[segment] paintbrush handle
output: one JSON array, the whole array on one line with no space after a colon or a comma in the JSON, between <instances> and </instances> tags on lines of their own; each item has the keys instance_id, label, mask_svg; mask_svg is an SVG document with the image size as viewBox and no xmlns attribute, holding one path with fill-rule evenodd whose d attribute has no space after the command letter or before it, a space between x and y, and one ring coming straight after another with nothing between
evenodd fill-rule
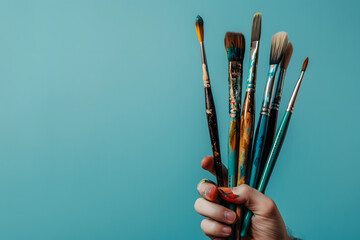
<instances>
[{"instance_id":1,"label":"paintbrush handle","mask_svg":"<svg viewBox=\"0 0 360 240\"><path fill-rule=\"evenodd\" d=\"M237 117L230 117L229 130L228 154L228 187L235 187L237 182L236 183L237 177L237 173L238 149L239 135L240 125L239 118Z\"/></svg>"},{"instance_id":2,"label":"paintbrush handle","mask_svg":"<svg viewBox=\"0 0 360 240\"><path fill-rule=\"evenodd\" d=\"M242 63L235 61L229 61L229 127L228 150L228 187L234 187L236 186L238 158L239 139L240 127L240 118L241 102L242 80Z\"/></svg>"},{"instance_id":3,"label":"paintbrush handle","mask_svg":"<svg viewBox=\"0 0 360 240\"><path fill-rule=\"evenodd\" d=\"M260 118L258 122L257 128L255 134L254 143L253 147L252 152L250 171L249 186L256 188L257 180L259 174L259 170L266 137L267 133L267 129L269 118L269 116L261 114L260 113ZM242 229L249 227L246 225L249 220L248 218L250 218L252 213L247 209L245 209Z\"/></svg>"},{"instance_id":4,"label":"paintbrush handle","mask_svg":"<svg viewBox=\"0 0 360 240\"><path fill-rule=\"evenodd\" d=\"M247 183L248 170L252 145L254 131L255 117L255 91L247 91L245 95L244 101L241 118L240 129L240 136L238 164L238 171L237 184L238 186L242 184Z\"/></svg>"},{"instance_id":5,"label":"paintbrush handle","mask_svg":"<svg viewBox=\"0 0 360 240\"><path fill-rule=\"evenodd\" d=\"M269 121L267 131L267 138L266 136L264 150L262 158L260 165L258 177L256 180L256 185L257 187L260 180L261 174L262 173L264 168L274 139L275 135L277 122L278 114L278 109L274 109L272 108L270 112Z\"/></svg>"},{"instance_id":6,"label":"paintbrush handle","mask_svg":"<svg viewBox=\"0 0 360 240\"><path fill-rule=\"evenodd\" d=\"M217 182L218 186L224 186L223 176L222 171L222 165L220 151L220 146L219 142L218 129L216 113L211 87L205 87L205 96L206 112L209 130L214 160L216 174Z\"/></svg>"},{"instance_id":7,"label":"paintbrush handle","mask_svg":"<svg viewBox=\"0 0 360 240\"><path fill-rule=\"evenodd\" d=\"M260 119L259 119L255 134L254 143L252 152L251 163L251 170L249 182L249 186L256 188L257 178L259 173L259 169L263 153L265 141L267 133L267 129L269 118L269 116L261 114L260 115Z\"/></svg>"},{"instance_id":8,"label":"paintbrush handle","mask_svg":"<svg viewBox=\"0 0 360 240\"><path fill-rule=\"evenodd\" d=\"M286 135L287 130L289 125L292 113L288 111L286 111L280 125L278 129L273 143L263 172L261 176L259 184L258 189L260 192L264 193L271 175L277 159L279 154Z\"/></svg>"},{"instance_id":9,"label":"paintbrush handle","mask_svg":"<svg viewBox=\"0 0 360 240\"><path fill-rule=\"evenodd\" d=\"M237 182L237 186L247 183L249 168L251 151L254 131L255 117L255 93L254 89L249 89L251 90L246 91L241 117L240 130L240 136L238 164ZM235 225L235 239L239 239L242 223L242 217L244 209L241 205L236 206L236 211L238 220Z\"/></svg>"},{"instance_id":10,"label":"paintbrush handle","mask_svg":"<svg viewBox=\"0 0 360 240\"><path fill-rule=\"evenodd\" d=\"M276 133L274 141L272 145L271 150L262 174L260 180L257 190L263 193L265 192L267 185L275 165L276 161L281 149L282 145L283 144L288 127L291 117L292 113L288 111L284 114L284 116L280 125ZM248 211L245 216L243 223L243 227L241 233L241 237L245 236L250 226L251 220L253 213L250 211Z\"/></svg>"}]
</instances>

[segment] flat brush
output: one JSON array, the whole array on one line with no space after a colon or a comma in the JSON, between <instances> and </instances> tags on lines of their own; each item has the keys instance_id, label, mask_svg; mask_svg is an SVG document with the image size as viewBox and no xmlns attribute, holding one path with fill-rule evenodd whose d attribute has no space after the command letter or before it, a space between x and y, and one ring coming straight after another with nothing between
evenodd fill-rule
<instances>
[{"instance_id":1,"label":"flat brush","mask_svg":"<svg viewBox=\"0 0 360 240\"><path fill-rule=\"evenodd\" d=\"M267 136L265 140L265 144L263 156L260 164L259 175L257 182L258 183L265 164L273 142L276 130L278 111L279 110L282 93L283 86L287 68L289 64L293 51L293 46L290 41L287 46L280 65L279 73L274 94L274 98L272 102L270 113L268 128L267 132Z\"/></svg>"},{"instance_id":2,"label":"flat brush","mask_svg":"<svg viewBox=\"0 0 360 240\"><path fill-rule=\"evenodd\" d=\"M272 144L269 156L267 159L257 190L263 193L265 192L267 185L273 170L284 140L285 138L288 127L295 105L299 92L308 63L308 58L306 58L304 62L301 70L300 77L294 89L291 97L286 111L284 115L281 123L276 133L274 142ZM241 234L242 237L246 235L247 232L250 225L252 214L250 211L246 216L244 221L243 230Z\"/></svg>"},{"instance_id":3,"label":"flat brush","mask_svg":"<svg viewBox=\"0 0 360 240\"><path fill-rule=\"evenodd\" d=\"M229 94L229 123L228 158L228 187L235 187L237 183L236 181L237 177L237 169L238 153L239 143L240 125L241 97L242 87L243 65L243 61L245 45L245 39L243 33L226 32L225 36L224 41L225 48L228 60L228 72ZM236 211L236 206L233 204L229 204L229 209ZM231 235L228 239L233 240L235 236ZM234 233L235 225L232 225L233 231Z\"/></svg>"},{"instance_id":4,"label":"flat brush","mask_svg":"<svg viewBox=\"0 0 360 240\"><path fill-rule=\"evenodd\" d=\"M264 148L264 145L267 133L267 129L269 121L271 101L273 96L274 84L275 77L278 67L283 55L287 45L288 41L288 34L284 32L280 32L272 36L270 56L270 64L268 74L268 78L267 82L261 111L260 116L256 130L255 135L251 158L251 170L249 182L249 186L256 188L256 185L261 161Z\"/></svg>"},{"instance_id":5,"label":"flat brush","mask_svg":"<svg viewBox=\"0 0 360 240\"><path fill-rule=\"evenodd\" d=\"M253 18L252 28L251 33L250 56L250 60L247 80L246 89L240 123L240 137L238 158L237 181L237 186L246 183L247 174L247 170L249 163L253 137L255 116L255 98L256 80L257 66L260 42L261 28L261 23L262 17L261 13L256 13ZM237 206L236 211L238 220L236 224L236 228L233 232L235 239L240 239L241 224L242 206Z\"/></svg>"},{"instance_id":6,"label":"flat brush","mask_svg":"<svg viewBox=\"0 0 360 240\"><path fill-rule=\"evenodd\" d=\"M203 79L205 94L205 98L206 112L209 130L214 160L217 182L218 187L224 186L221 157L220 152L220 148L218 132L217 120L215 106L211 89L209 74L208 69L205 52L204 43L204 26L203 19L198 15L195 22L195 26L200 45L202 63Z\"/></svg>"},{"instance_id":7,"label":"flat brush","mask_svg":"<svg viewBox=\"0 0 360 240\"><path fill-rule=\"evenodd\" d=\"M228 72L229 94L229 131L228 154L228 187L235 187L236 185L238 152L240 125L241 96L242 88L243 63L245 40L244 35L240 33L227 32L225 35L224 44L227 55L228 61Z\"/></svg>"}]
</instances>

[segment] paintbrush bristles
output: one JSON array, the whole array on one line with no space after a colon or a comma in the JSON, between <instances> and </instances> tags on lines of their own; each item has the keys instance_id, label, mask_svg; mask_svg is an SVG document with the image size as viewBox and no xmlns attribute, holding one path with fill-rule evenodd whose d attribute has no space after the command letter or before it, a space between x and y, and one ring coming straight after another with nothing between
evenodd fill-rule
<instances>
[{"instance_id":1,"label":"paintbrush bristles","mask_svg":"<svg viewBox=\"0 0 360 240\"><path fill-rule=\"evenodd\" d=\"M237 61L242 62L243 60L245 45L245 39L243 33L226 32L224 40L225 49L227 54L228 60L229 61Z\"/></svg>"},{"instance_id":2,"label":"paintbrush bristles","mask_svg":"<svg viewBox=\"0 0 360 240\"><path fill-rule=\"evenodd\" d=\"M258 41L260 40L261 30L261 21L262 17L261 13L256 13L253 18L252 28L251 33L251 41Z\"/></svg>"},{"instance_id":3,"label":"paintbrush bristles","mask_svg":"<svg viewBox=\"0 0 360 240\"><path fill-rule=\"evenodd\" d=\"M288 34L285 32L279 32L274 35L273 35L271 43L270 60L270 64L279 64L280 60L281 60L285 50L288 43Z\"/></svg>"},{"instance_id":4,"label":"paintbrush bristles","mask_svg":"<svg viewBox=\"0 0 360 240\"><path fill-rule=\"evenodd\" d=\"M196 18L195 25L197 34L199 41L199 42L203 42L204 40L204 25L203 20L199 14Z\"/></svg>"},{"instance_id":5,"label":"paintbrush bristles","mask_svg":"<svg viewBox=\"0 0 360 240\"><path fill-rule=\"evenodd\" d=\"M293 51L293 46L291 42L289 42L286 48L285 52L281 61L281 68L285 69L285 71L288 67Z\"/></svg>"},{"instance_id":6,"label":"paintbrush bristles","mask_svg":"<svg viewBox=\"0 0 360 240\"><path fill-rule=\"evenodd\" d=\"M302 67L302 71L305 71L307 67L308 63L308 57L307 57L304 62Z\"/></svg>"}]
</instances>

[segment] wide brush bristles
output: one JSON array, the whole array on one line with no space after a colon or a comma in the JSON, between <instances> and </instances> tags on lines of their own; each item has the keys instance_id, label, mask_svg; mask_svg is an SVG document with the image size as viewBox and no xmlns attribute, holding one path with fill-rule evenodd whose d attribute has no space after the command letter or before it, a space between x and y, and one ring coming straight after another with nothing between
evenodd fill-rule
<instances>
[{"instance_id":1,"label":"wide brush bristles","mask_svg":"<svg viewBox=\"0 0 360 240\"><path fill-rule=\"evenodd\" d=\"M245 45L245 39L243 33L226 32L224 40L225 49L227 54L228 60L229 61L237 61L241 62L243 61Z\"/></svg>"},{"instance_id":2,"label":"wide brush bristles","mask_svg":"<svg viewBox=\"0 0 360 240\"><path fill-rule=\"evenodd\" d=\"M253 18L252 28L251 33L251 41L258 41L260 40L261 30L261 21L262 17L261 13L256 13Z\"/></svg>"},{"instance_id":3,"label":"wide brush bristles","mask_svg":"<svg viewBox=\"0 0 360 240\"><path fill-rule=\"evenodd\" d=\"M285 32L280 32L273 35L271 43L270 60L270 64L279 64L280 61L283 55L285 50L288 43L288 34Z\"/></svg>"},{"instance_id":4,"label":"wide brush bristles","mask_svg":"<svg viewBox=\"0 0 360 240\"><path fill-rule=\"evenodd\" d=\"M195 25L197 34L199 41L199 42L203 42L204 40L204 25L203 20L199 14L196 18Z\"/></svg>"},{"instance_id":5,"label":"wide brush bristles","mask_svg":"<svg viewBox=\"0 0 360 240\"><path fill-rule=\"evenodd\" d=\"M308 57L307 57L304 62L302 68L302 70L300 71L305 71L307 67L308 63Z\"/></svg>"},{"instance_id":6,"label":"wide brush bristles","mask_svg":"<svg viewBox=\"0 0 360 240\"><path fill-rule=\"evenodd\" d=\"M286 48L285 52L281 61L281 68L285 69L285 71L288 67L293 51L293 46L291 42L289 42Z\"/></svg>"}]
</instances>

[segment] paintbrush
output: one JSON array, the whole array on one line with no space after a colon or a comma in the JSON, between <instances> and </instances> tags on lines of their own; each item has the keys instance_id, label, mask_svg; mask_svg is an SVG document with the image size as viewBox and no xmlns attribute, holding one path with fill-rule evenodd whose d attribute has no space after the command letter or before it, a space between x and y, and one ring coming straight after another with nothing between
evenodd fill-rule
<instances>
[{"instance_id":1,"label":"paintbrush","mask_svg":"<svg viewBox=\"0 0 360 240\"><path fill-rule=\"evenodd\" d=\"M256 188L256 185L261 161L264 148L264 145L267 133L267 129L269 121L271 101L272 99L274 87L274 82L276 74L278 67L286 48L288 41L288 36L286 32L280 32L272 36L270 56L270 64L268 74L268 78L267 82L261 111L260 116L257 127L255 133L254 142L252 150L251 161L251 170L249 182L249 186Z\"/></svg>"},{"instance_id":2,"label":"paintbrush","mask_svg":"<svg viewBox=\"0 0 360 240\"><path fill-rule=\"evenodd\" d=\"M228 187L236 187L237 167L240 123L241 98L242 86L243 67L243 63L245 40L243 33L226 32L224 40L225 49L227 54L228 62L228 71L229 93L229 131L228 154Z\"/></svg>"},{"instance_id":3,"label":"paintbrush","mask_svg":"<svg viewBox=\"0 0 360 240\"><path fill-rule=\"evenodd\" d=\"M220 152L220 146L218 132L217 120L215 106L211 89L209 74L208 69L205 52L204 43L204 26L203 19L198 15L195 22L195 26L200 45L202 63L203 79L205 94L205 98L206 112L209 130L214 160L217 182L217 186L224 186L221 157Z\"/></svg>"},{"instance_id":4,"label":"paintbrush","mask_svg":"<svg viewBox=\"0 0 360 240\"><path fill-rule=\"evenodd\" d=\"M237 178L237 186L246 183L247 168L249 163L253 137L254 128L255 112L255 95L257 66L259 50L260 39L261 31L261 21L262 17L261 13L256 13L253 18L251 34L250 55L250 59L248 75L247 79L246 90L242 112L241 116L240 127L240 136ZM233 233L237 240L240 238L241 224L242 206L237 206L236 211L238 220L236 224L236 229Z\"/></svg>"},{"instance_id":5,"label":"paintbrush","mask_svg":"<svg viewBox=\"0 0 360 240\"><path fill-rule=\"evenodd\" d=\"M243 65L243 61L245 46L245 39L243 33L226 32L225 36L224 41L225 48L228 60L228 72L229 94L229 125L228 158L228 187L236 187L237 171L238 151L239 145L240 123L241 99L242 87ZM236 206L233 204L229 204L228 208L234 211L236 210ZM235 238L232 234L228 239L231 240ZM235 223L232 227L235 233Z\"/></svg>"},{"instance_id":6,"label":"paintbrush","mask_svg":"<svg viewBox=\"0 0 360 240\"><path fill-rule=\"evenodd\" d=\"M271 147L270 153L263 171L257 190L263 193L265 192L267 185L275 165L277 159L284 141L293 110L294 110L295 105L299 92L308 63L308 58L306 58L302 66L300 76L294 89L287 108L280 125L276 133L274 142ZM241 234L243 238L246 234L250 225L251 217L254 215L249 211L245 217L243 228Z\"/></svg>"},{"instance_id":7,"label":"paintbrush","mask_svg":"<svg viewBox=\"0 0 360 240\"><path fill-rule=\"evenodd\" d=\"M283 57L281 61L280 67L273 99L271 106L269 121L267 133L267 136L265 140L265 144L263 156L260 165L259 173L256 185L256 187L258 183L265 164L273 142L276 130L278 112L280 104L283 86L287 68L289 64L293 51L293 45L289 42L284 53Z\"/></svg>"}]
</instances>

